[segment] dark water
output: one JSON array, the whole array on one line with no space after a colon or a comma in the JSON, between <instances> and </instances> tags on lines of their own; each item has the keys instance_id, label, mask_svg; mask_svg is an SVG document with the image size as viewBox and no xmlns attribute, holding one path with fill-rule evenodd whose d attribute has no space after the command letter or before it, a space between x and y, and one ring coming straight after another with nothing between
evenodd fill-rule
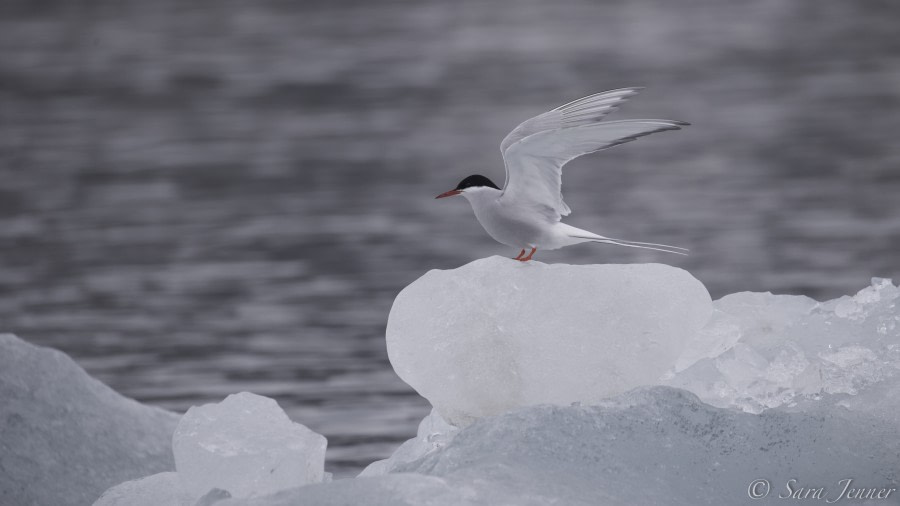
<instances>
[{"instance_id":1,"label":"dark water","mask_svg":"<svg viewBox=\"0 0 900 506\"><path fill-rule=\"evenodd\" d=\"M293 417L329 438L329 469L346 476L408 439L428 405L393 375L384 351L383 330L394 294L428 269L453 267L490 254L515 255L484 235L465 202L432 200L474 171L503 181L498 142L518 121L585 94L626 86L648 87L616 117L659 117L691 121L694 125L579 160L567 167L564 189L573 213L568 222L605 235L690 247L690 258L587 244L537 256L543 261L580 263L665 261L691 270L717 297L733 291L766 290L828 298L858 290L873 276L900 277L900 36L900 2L653 0L299 2L273 1L134 2L5 0L0 6L0 318L2 329L72 354L88 371L126 395L177 411L245 389L277 398Z\"/></svg>"}]
</instances>

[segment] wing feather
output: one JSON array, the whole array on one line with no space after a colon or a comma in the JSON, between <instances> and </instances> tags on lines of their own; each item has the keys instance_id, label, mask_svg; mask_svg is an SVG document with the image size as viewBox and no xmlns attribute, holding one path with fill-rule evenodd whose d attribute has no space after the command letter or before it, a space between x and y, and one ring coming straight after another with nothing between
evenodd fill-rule
<instances>
[{"instance_id":1,"label":"wing feather","mask_svg":"<svg viewBox=\"0 0 900 506\"><path fill-rule=\"evenodd\" d=\"M643 88L623 88L595 94L575 100L525 121L512 130L503 140L500 147L501 153L505 156L506 150L512 145L526 137L542 131L575 126L599 121L606 115L613 111L629 98L637 94Z\"/></svg>"},{"instance_id":2,"label":"wing feather","mask_svg":"<svg viewBox=\"0 0 900 506\"><path fill-rule=\"evenodd\" d=\"M549 220L557 221L571 212L561 196L561 168L568 162L577 157L602 150L662 131L677 130L689 123L679 121L652 119L640 119L604 122L573 120L574 126L564 125L555 129L539 131L520 139L505 150L504 158L507 169L507 180L501 200L535 208ZM590 107L584 102L576 106Z\"/></svg>"}]
</instances>

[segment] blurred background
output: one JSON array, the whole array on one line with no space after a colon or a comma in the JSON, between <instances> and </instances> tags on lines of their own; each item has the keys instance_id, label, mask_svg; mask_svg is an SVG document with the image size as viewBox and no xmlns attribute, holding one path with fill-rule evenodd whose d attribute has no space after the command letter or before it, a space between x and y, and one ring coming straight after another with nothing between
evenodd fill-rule
<instances>
[{"instance_id":1,"label":"blurred background","mask_svg":"<svg viewBox=\"0 0 900 506\"><path fill-rule=\"evenodd\" d=\"M518 254L487 237L464 200L433 200L472 172L504 181L498 143L519 121L589 93L629 86L647 87L613 117L684 119L694 125L577 160L565 168L564 193L574 212L567 222L605 235L689 247L691 257L589 244L537 255L542 262L663 262L689 269L716 297L746 289L832 298L862 289L872 276L900 277L900 38L900 3L890 0L847 2L812 0L670 0L254 1L4 0L0 5L0 326L30 341L63 349L95 376L129 397L177 411L245 389L276 398L292 417L329 438L328 470L347 477L412 435L429 406L393 374L384 351L384 326L397 291L431 268L449 269L483 256Z\"/></svg>"}]
</instances>

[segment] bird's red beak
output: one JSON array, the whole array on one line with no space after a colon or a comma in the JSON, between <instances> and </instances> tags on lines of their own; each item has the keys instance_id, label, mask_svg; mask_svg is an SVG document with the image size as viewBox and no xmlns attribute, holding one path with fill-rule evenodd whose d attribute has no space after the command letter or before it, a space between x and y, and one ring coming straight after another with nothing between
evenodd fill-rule
<instances>
[{"instance_id":1,"label":"bird's red beak","mask_svg":"<svg viewBox=\"0 0 900 506\"><path fill-rule=\"evenodd\" d=\"M454 189L443 193L434 198L438 199L458 195L462 193L462 191Z\"/></svg>"}]
</instances>

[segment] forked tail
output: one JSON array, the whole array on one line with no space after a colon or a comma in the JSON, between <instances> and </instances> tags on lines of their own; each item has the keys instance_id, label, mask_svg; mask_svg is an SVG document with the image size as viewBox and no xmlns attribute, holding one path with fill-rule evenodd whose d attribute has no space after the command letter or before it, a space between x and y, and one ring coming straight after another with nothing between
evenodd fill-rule
<instances>
[{"instance_id":1,"label":"forked tail","mask_svg":"<svg viewBox=\"0 0 900 506\"><path fill-rule=\"evenodd\" d=\"M689 249L661 244L621 240L622 239L606 238L599 239L591 238L585 238L588 240L594 242L606 243L615 245L654 250L686 256L689 254Z\"/></svg>"},{"instance_id":2,"label":"forked tail","mask_svg":"<svg viewBox=\"0 0 900 506\"><path fill-rule=\"evenodd\" d=\"M644 242L630 241L621 239L605 237L573 227L569 227L573 230L568 234L570 238L586 241L610 244L628 247L646 249L688 256L689 249L668 245Z\"/></svg>"}]
</instances>

